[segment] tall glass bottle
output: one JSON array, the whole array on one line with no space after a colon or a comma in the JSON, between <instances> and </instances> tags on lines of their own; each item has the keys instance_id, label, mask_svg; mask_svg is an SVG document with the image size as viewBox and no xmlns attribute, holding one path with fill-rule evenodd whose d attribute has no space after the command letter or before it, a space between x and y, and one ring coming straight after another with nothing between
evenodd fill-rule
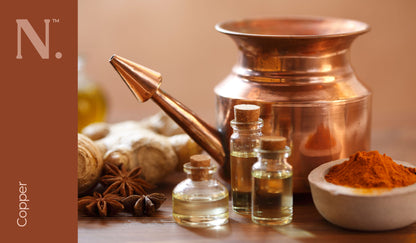
<instances>
[{"instance_id":1,"label":"tall glass bottle","mask_svg":"<svg viewBox=\"0 0 416 243\"><path fill-rule=\"evenodd\" d=\"M284 225L292 222L293 208L292 175L292 166L286 161L290 154L290 148L286 144L286 140L284 137L272 136L265 136L260 139L260 147L257 149L259 158L252 168L252 222L264 225Z\"/></svg>"},{"instance_id":2,"label":"tall glass bottle","mask_svg":"<svg viewBox=\"0 0 416 243\"><path fill-rule=\"evenodd\" d=\"M234 106L234 120L231 121L231 126L233 129L233 133L230 138L230 157L232 200L232 207L235 212L242 214L250 214L251 210L251 172L252 166L257 160L257 155L254 150L259 144L259 139L262 134L261 129L263 125L263 121L259 118L260 112L260 107L256 105L241 104Z\"/></svg>"},{"instance_id":3,"label":"tall glass bottle","mask_svg":"<svg viewBox=\"0 0 416 243\"><path fill-rule=\"evenodd\" d=\"M209 155L195 155L190 158L191 162L184 164L184 170L187 174L188 178L178 184L174 189L172 195L173 218L180 225L191 227L208 227L221 225L228 222L229 214L228 205L229 207L228 195L228 191L225 186L215 179L214 180L213 176L217 169L215 165L211 163Z\"/></svg>"},{"instance_id":4,"label":"tall glass bottle","mask_svg":"<svg viewBox=\"0 0 416 243\"><path fill-rule=\"evenodd\" d=\"M84 66L84 61L82 57L78 57L78 132L80 132L83 128L91 123L104 121L106 115L107 107L104 94L97 84L91 82L85 73Z\"/></svg>"}]
</instances>

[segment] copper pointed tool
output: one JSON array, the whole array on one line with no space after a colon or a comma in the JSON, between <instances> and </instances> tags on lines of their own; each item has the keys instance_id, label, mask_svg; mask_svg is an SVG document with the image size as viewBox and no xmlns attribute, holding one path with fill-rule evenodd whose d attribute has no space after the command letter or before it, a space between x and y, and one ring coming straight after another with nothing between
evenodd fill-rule
<instances>
[{"instance_id":1,"label":"copper pointed tool","mask_svg":"<svg viewBox=\"0 0 416 243\"><path fill-rule=\"evenodd\" d=\"M125 58L114 55L109 59L112 65L135 96L140 102L145 102L150 98L164 110L187 134L216 160L221 166L224 162L225 158L225 152L221 140L221 134L201 119L189 109L159 88L162 80L161 74L146 67L133 62Z\"/></svg>"}]
</instances>

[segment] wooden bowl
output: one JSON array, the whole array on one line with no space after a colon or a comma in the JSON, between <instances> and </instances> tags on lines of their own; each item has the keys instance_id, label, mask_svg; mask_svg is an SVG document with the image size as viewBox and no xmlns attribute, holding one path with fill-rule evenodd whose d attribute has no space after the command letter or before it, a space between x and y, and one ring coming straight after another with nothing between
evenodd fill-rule
<instances>
[{"instance_id":1,"label":"wooden bowl","mask_svg":"<svg viewBox=\"0 0 416 243\"><path fill-rule=\"evenodd\" d=\"M361 189L342 186L337 185L327 182L324 177L332 166L342 163L348 159L341 159L323 164L311 171L308 177L314 204L318 211L325 219L334 224L349 229L369 231L375 231L390 230L404 227L416 222L416 183L405 187L401 187L390 189ZM405 162L395 161L397 163L409 167L416 167L416 165Z\"/></svg>"}]
</instances>

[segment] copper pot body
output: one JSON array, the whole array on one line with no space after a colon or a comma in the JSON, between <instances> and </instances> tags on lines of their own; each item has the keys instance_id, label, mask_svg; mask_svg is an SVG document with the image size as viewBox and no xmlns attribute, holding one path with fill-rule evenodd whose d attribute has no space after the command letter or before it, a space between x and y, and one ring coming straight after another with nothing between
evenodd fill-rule
<instances>
[{"instance_id":1,"label":"copper pot body","mask_svg":"<svg viewBox=\"0 0 416 243\"><path fill-rule=\"evenodd\" d=\"M249 103L261 106L261 117L264 121L263 135L277 135L286 137L293 152L289 160L293 168L294 193L309 192L307 177L310 171L321 164L332 160L347 157L358 150L370 150L371 114L371 91L359 81L350 64L350 45L355 38L369 30L368 24L357 21L334 18L279 18L277 19L258 19L226 22L216 25L217 30L230 36L239 48L239 59L229 75L215 87L217 116L217 128L223 136L223 143L227 155L229 138L232 132L230 122L233 118L233 106L242 103ZM226 158L223 167L225 178L229 173L229 162Z\"/></svg>"}]
</instances>

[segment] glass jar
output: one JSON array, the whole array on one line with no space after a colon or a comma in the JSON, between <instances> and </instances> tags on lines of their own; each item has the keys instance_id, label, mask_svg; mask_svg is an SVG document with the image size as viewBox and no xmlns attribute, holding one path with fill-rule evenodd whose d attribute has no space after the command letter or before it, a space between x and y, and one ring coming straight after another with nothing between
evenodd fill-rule
<instances>
[{"instance_id":1,"label":"glass jar","mask_svg":"<svg viewBox=\"0 0 416 243\"><path fill-rule=\"evenodd\" d=\"M256 105L242 104L234 106L235 119L230 122L233 132L230 138L230 163L232 198L232 209L239 214L251 214L251 172L253 164L257 161L257 153L253 150L259 146L259 139L262 134L261 130L263 123L261 119L259 119L260 113L260 107Z\"/></svg>"},{"instance_id":2,"label":"glass jar","mask_svg":"<svg viewBox=\"0 0 416 243\"><path fill-rule=\"evenodd\" d=\"M174 189L172 195L173 218L180 225L191 227L207 227L223 225L228 222L229 214L228 205L229 207L228 195L228 191L224 185L223 185L213 177L216 171L217 167L211 163L209 155L195 155L190 158L191 162L184 164L184 170L187 174L188 178L178 184Z\"/></svg>"},{"instance_id":3,"label":"glass jar","mask_svg":"<svg viewBox=\"0 0 416 243\"><path fill-rule=\"evenodd\" d=\"M252 222L264 225L284 225L292 222L293 209L292 166L286 161L290 154L290 148L286 144L286 140L284 137L272 136L265 136L260 139L260 148L257 149L259 158L252 168Z\"/></svg>"}]
</instances>

